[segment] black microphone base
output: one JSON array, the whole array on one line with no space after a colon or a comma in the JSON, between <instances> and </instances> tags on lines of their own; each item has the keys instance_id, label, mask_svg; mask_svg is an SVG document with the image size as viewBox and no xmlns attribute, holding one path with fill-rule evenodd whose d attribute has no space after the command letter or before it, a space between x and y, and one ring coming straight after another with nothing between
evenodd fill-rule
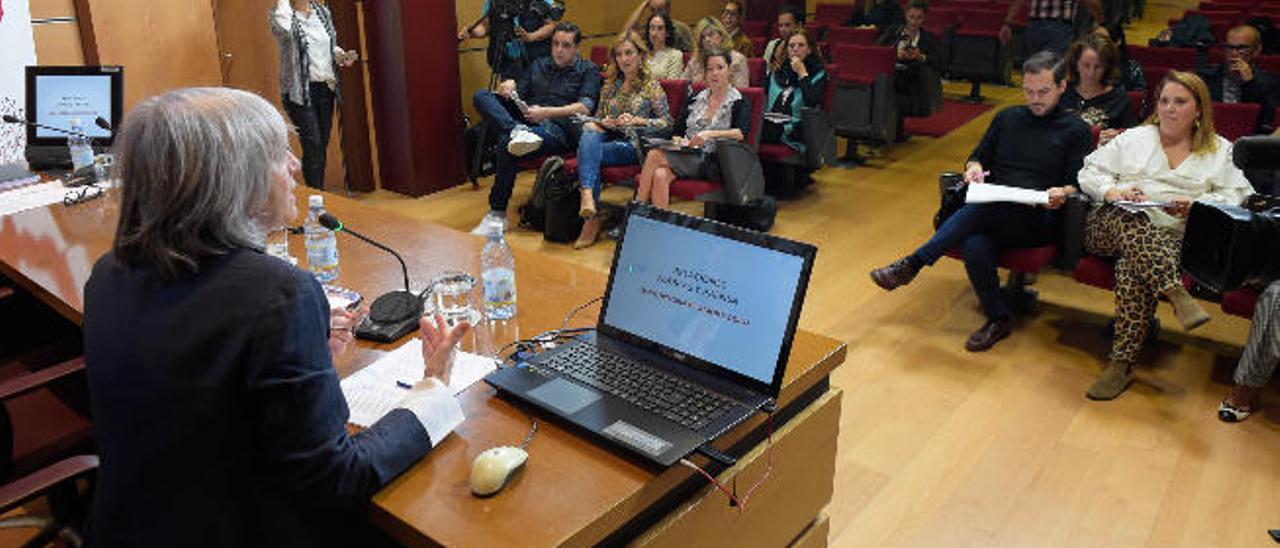
<instances>
[{"instance_id":1,"label":"black microphone base","mask_svg":"<svg viewBox=\"0 0 1280 548\"><path fill-rule=\"evenodd\" d=\"M69 170L72 165L67 145L55 146L34 146L28 145L25 150L25 155L30 169L42 171L59 170Z\"/></svg>"},{"instance_id":2,"label":"black microphone base","mask_svg":"<svg viewBox=\"0 0 1280 548\"><path fill-rule=\"evenodd\" d=\"M397 340L416 329L423 310L423 300L409 291L394 291L378 297L370 306L370 312L366 320L357 327L354 334L358 338L380 342L392 342Z\"/></svg>"}]
</instances>

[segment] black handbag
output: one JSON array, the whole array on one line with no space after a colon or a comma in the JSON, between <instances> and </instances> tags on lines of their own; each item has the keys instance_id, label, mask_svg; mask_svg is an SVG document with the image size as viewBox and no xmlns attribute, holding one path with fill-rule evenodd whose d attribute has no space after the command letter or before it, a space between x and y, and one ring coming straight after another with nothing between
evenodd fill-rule
<instances>
[{"instance_id":1,"label":"black handbag","mask_svg":"<svg viewBox=\"0 0 1280 548\"><path fill-rule=\"evenodd\" d=\"M761 199L764 195L765 182L762 167L754 150L748 145L740 141L726 139L717 141L715 150L724 191L724 202L733 205L747 205Z\"/></svg>"},{"instance_id":2,"label":"black handbag","mask_svg":"<svg viewBox=\"0 0 1280 548\"><path fill-rule=\"evenodd\" d=\"M935 229L939 227L965 204L967 185L962 174L953 172L947 172L940 175L939 182L940 206L933 219L933 225Z\"/></svg>"}]
</instances>

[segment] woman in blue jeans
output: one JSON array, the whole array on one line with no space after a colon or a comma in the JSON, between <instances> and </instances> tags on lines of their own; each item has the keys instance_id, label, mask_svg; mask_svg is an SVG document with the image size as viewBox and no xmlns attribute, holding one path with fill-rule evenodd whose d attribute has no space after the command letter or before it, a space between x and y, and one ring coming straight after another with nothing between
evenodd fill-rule
<instances>
[{"instance_id":1,"label":"woman in blue jeans","mask_svg":"<svg viewBox=\"0 0 1280 548\"><path fill-rule=\"evenodd\" d=\"M581 195L580 214L586 221L573 248L581 249L592 245L598 237L602 221L597 215L597 204L601 188L600 167L639 163L639 139L643 137L666 137L671 130L672 120L664 90L657 80L652 78L645 60L647 52L642 37L628 30L614 42L610 52L611 61L596 110L595 120L585 124L579 143L578 154Z\"/></svg>"}]
</instances>

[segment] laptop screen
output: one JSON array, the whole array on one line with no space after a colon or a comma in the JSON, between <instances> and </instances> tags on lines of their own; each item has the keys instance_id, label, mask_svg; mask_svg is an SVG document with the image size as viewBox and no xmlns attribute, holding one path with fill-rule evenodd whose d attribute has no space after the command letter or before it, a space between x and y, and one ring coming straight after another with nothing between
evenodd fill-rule
<instances>
[{"instance_id":1,"label":"laptop screen","mask_svg":"<svg viewBox=\"0 0 1280 548\"><path fill-rule=\"evenodd\" d=\"M811 246L650 207L633 206L617 253L602 313L601 330L619 331L657 346L681 360L738 380L748 379L752 388L776 398L816 249Z\"/></svg>"}]
</instances>

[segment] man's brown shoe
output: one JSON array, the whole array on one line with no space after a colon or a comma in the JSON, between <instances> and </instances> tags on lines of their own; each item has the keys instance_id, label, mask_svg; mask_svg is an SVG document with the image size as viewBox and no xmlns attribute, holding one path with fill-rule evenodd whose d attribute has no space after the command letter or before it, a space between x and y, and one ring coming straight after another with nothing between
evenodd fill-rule
<instances>
[{"instance_id":1,"label":"man's brown shoe","mask_svg":"<svg viewBox=\"0 0 1280 548\"><path fill-rule=\"evenodd\" d=\"M990 319L979 329L972 334L965 343L966 350L973 352L979 352L988 350L998 342L1011 334L1013 327L1013 322L1011 318L1003 319Z\"/></svg>"},{"instance_id":2,"label":"man's brown shoe","mask_svg":"<svg viewBox=\"0 0 1280 548\"><path fill-rule=\"evenodd\" d=\"M918 273L920 269L911 265L907 259L903 258L884 267L871 271L870 275L872 279L877 285L886 290L892 290L911 282Z\"/></svg>"}]
</instances>

